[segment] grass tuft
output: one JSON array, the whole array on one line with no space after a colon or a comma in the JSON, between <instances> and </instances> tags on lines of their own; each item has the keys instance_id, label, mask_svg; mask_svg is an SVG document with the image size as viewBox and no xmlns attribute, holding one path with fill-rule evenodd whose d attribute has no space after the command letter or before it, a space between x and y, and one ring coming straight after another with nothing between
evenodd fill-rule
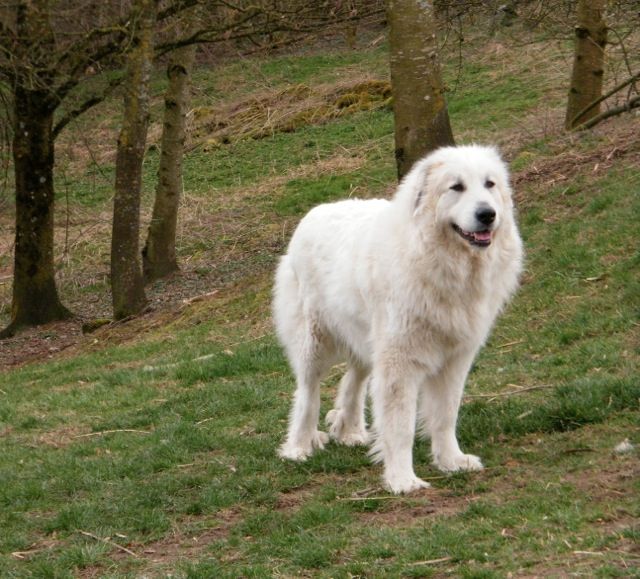
<instances>
[{"instance_id":1,"label":"grass tuft","mask_svg":"<svg viewBox=\"0 0 640 579\"><path fill-rule=\"evenodd\" d=\"M567 432L591 424L600 423L620 411L640 411L640 383L632 378L627 379L585 379L555 388L545 397L534 400L512 397L500 402L475 401L464 405L461 412L459 435L462 443L479 449L487 440L493 443L506 439L511 439L533 433Z\"/></svg>"}]
</instances>

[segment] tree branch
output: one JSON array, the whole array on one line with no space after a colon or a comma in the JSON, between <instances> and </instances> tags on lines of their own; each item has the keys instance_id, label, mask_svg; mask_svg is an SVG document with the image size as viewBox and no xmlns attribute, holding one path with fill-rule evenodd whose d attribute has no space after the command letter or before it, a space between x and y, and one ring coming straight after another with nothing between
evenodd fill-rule
<instances>
[{"instance_id":1,"label":"tree branch","mask_svg":"<svg viewBox=\"0 0 640 579\"><path fill-rule=\"evenodd\" d=\"M77 107L69 111L60 118L56 123L53 129L53 138L56 139L59 134L69 123L77 118L82 114L103 101L112 93L114 89L121 85L121 84L125 76L119 76L110 80L107 86L101 94L94 95L86 100Z\"/></svg>"},{"instance_id":2,"label":"tree branch","mask_svg":"<svg viewBox=\"0 0 640 579\"><path fill-rule=\"evenodd\" d=\"M640 108L640 95L629 100L623 105L610 109L602 113L580 125L573 130L583 130L591 128L606 119L619 114L630 111L636 108Z\"/></svg>"},{"instance_id":3,"label":"tree branch","mask_svg":"<svg viewBox=\"0 0 640 579\"><path fill-rule=\"evenodd\" d=\"M204 28L197 31L190 36L156 45L157 56L161 56L173 50L192 44L213 44L221 42L251 38L257 36L279 32L287 32L303 35L313 33L331 26L339 26L362 21L368 18L382 16L386 11L382 8L367 11L361 14L352 14L342 17L335 15L308 17L301 17L303 10L287 12L294 17L283 17L284 12L271 12L256 6L241 10L242 16L239 20L214 28ZM251 21L261 16L269 19L258 27L250 27ZM233 7L229 2L223 1L224 6ZM269 47L260 47L261 50Z\"/></svg>"},{"instance_id":4,"label":"tree branch","mask_svg":"<svg viewBox=\"0 0 640 579\"><path fill-rule=\"evenodd\" d=\"M634 83L636 80L640 79L640 71L623 82L619 84L609 91L609 92L595 100L580 111L574 116L571 122L575 123L577 119L581 117L586 113L614 94L618 92L630 84ZM585 128L586 123L584 123L575 127L580 129Z\"/></svg>"},{"instance_id":5,"label":"tree branch","mask_svg":"<svg viewBox=\"0 0 640 579\"><path fill-rule=\"evenodd\" d=\"M156 20L159 21L163 21L180 13L186 10L194 7L198 5L203 3L202 0L181 0L170 5L166 8L158 12Z\"/></svg>"}]
</instances>

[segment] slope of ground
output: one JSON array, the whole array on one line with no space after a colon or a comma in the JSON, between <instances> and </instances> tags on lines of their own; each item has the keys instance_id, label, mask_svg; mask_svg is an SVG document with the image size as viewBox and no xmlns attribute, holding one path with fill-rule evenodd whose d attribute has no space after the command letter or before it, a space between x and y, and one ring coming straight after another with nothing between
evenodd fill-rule
<instances>
[{"instance_id":1,"label":"slope of ground","mask_svg":"<svg viewBox=\"0 0 640 579\"><path fill-rule=\"evenodd\" d=\"M317 203L346 196L390 196L394 187L391 113L383 106L285 132L192 149L187 157L179 249L184 272L150 288L152 310L140 318L81 335L79 323L49 326L0 344L0 364L17 366L0 373L0 566L6 576L67 577L371 577L384 576L541 577L638 575L638 450L640 327L640 260L634 224L640 221L640 151L637 116L618 118L586 134L566 136L561 130L564 87L557 77L567 53L549 46L511 52L495 41L469 51L462 69L450 78L452 119L459 141L498 142L512 165L521 226L528 258L522 289L494 332L470 376L459 430L464 447L482 456L488 468L480 474L444 476L430 466L425 443L415 444L417 472L435 487L410 497L392 497L379 488L379 468L371 465L364 449L330 447L301 466L281 462L274 453L285 431L292 379L270 328L269 307L272 270L301 214ZM109 194L113 168L107 141L117 124L108 114L92 133L79 125L68 143L89 141L91 152L62 148L59 215L60 280L63 299L86 319L109 317L107 281ZM237 90L258 68L262 85L248 91L265 99L265 81L274 96L288 84L343 86L346 78L384 78L385 50L372 50L232 65L214 76L234 85L234 102L199 99L197 106L228 110L252 97ZM0 263L0 299L8 304L9 261L3 252ZM148 210L158 152L150 150L146 165ZM323 413L329 408L341 368L334 369L323 394ZM0 248L11 247L9 217L1 216ZM627 438L631 442L624 453L613 450ZM199 81L215 84L201 69Z\"/></svg>"}]
</instances>

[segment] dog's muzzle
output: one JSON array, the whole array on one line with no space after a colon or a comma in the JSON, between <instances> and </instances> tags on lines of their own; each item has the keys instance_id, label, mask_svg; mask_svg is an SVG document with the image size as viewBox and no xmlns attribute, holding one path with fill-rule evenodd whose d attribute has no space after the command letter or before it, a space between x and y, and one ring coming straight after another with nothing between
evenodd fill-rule
<instances>
[{"instance_id":1,"label":"dog's muzzle","mask_svg":"<svg viewBox=\"0 0 640 579\"><path fill-rule=\"evenodd\" d=\"M497 215L496 210L489 205L484 203L478 206L474 215L477 227L472 230L466 230L454 223L453 228L461 237L473 246L482 247L488 247L491 243L493 234L496 224L496 219Z\"/></svg>"},{"instance_id":2,"label":"dog's muzzle","mask_svg":"<svg viewBox=\"0 0 640 579\"><path fill-rule=\"evenodd\" d=\"M469 243L474 246L486 248L491 244L493 232L491 229L483 229L476 231L468 231L464 230L454 223L453 228L461 237Z\"/></svg>"}]
</instances>

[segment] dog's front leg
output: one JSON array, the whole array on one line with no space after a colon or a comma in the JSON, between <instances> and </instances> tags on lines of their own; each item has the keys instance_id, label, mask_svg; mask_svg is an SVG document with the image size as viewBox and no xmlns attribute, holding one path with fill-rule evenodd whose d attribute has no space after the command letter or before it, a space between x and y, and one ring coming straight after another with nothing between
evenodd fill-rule
<instances>
[{"instance_id":1,"label":"dog's front leg","mask_svg":"<svg viewBox=\"0 0 640 579\"><path fill-rule=\"evenodd\" d=\"M418 370L407 361L382 356L383 361L373 368L371 388L373 407L375 439L371 452L374 460L384 462L384 485L395 494L406 493L431 486L416 476L413 467L412 451L415 432L417 397L420 380Z\"/></svg>"},{"instance_id":2,"label":"dog's front leg","mask_svg":"<svg viewBox=\"0 0 640 579\"><path fill-rule=\"evenodd\" d=\"M465 382L474 357L475 352L466 352L454 357L447 363L440 373L428 379L425 386L425 391L420 402L420 419L426 432L430 433L431 439L433 463L441 470L448 472L481 470L483 466L481 461L477 456L463 453L459 446L456 434L457 419Z\"/></svg>"}]
</instances>

